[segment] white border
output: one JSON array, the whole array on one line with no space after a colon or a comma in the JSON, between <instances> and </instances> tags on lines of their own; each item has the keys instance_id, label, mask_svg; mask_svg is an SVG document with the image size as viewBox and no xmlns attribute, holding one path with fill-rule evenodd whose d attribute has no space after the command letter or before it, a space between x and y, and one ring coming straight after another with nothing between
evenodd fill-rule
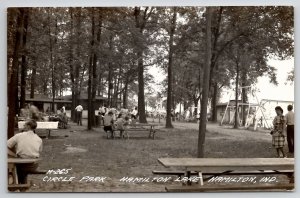
<instances>
[{"instance_id":1,"label":"white border","mask_svg":"<svg viewBox=\"0 0 300 198\"><path fill-rule=\"evenodd\" d=\"M265 0L267 1L257 0L246 1L238 0L163 0L165 1L157 0L118 0L56 0L0 0L0 82L0 124L1 128L0 138L1 142L0 169L0 197L18 197L22 196L39 197L41 196L50 197L54 196L59 197L81 197L85 195L91 196L112 197L155 197L187 197L185 196L196 197L202 196L207 197L261 197L270 197L275 198L284 196L285 197L300 197L299 189L293 193L265 193L261 192L257 193L208 193L202 194L194 193L189 194L149 193L90 193L86 194L80 193L29 193L7 193L6 190L6 146L6 136L7 120L6 115L7 95L6 86L7 82L6 51L7 47L6 30L7 25L6 20L6 11L7 7L66 7L70 6L74 7L79 6L86 7L99 6L134 6L138 5L161 6L218 6L222 5L239 6L252 6L275 5L286 5L295 7L295 76L295 87L299 88L296 84L300 83L300 78L297 77L300 75L299 61L296 54L299 52L299 46L300 8L300 0ZM299 136L300 126L296 123L300 123L300 118L297 107L300 102L300 94L295 88L296 133L296 142L300 142L300 134ZM300 146L296 144L296 165L300 164L298 159ZM298 170L298 166L296 166L296 185L300 182ZM299 184L295 187L298 188Z\"/></svg>"}]
</instances>

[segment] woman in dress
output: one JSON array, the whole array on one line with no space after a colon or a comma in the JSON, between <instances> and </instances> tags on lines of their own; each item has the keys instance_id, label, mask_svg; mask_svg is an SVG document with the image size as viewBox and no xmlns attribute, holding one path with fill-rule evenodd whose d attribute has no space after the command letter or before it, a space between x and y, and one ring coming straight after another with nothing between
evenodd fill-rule
<instances>
[{"instance_id":1,"label":"woman in dress","mask_svg":"<svg viewBox=\"0 0 300 198\"><path fill-rule=\"evenodd\" d=\"M279 158L286 157L285 153L284 153L283 149L285 142L285 136L284 134L286 126L286 120L284 115L283 117L283 109L279 106L278 105L275 109L277 116L274 118L273 123L274 128L271 133L272 135L272 146L276 148L277 154Z\"/></svg>"}]
</instances>

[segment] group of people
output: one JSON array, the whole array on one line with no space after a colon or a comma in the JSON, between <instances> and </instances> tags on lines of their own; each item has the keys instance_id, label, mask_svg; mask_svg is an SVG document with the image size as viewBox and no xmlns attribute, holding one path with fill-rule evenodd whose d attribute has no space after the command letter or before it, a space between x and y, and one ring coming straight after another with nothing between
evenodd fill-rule
<instances>
[{"instance_id":1,"label":"group of people","mask_svg":"<svg viewBox=\"0 0 300 198\"><path fill-rule=\"evenodd\" d=\"M137 108L136 107L130 112L126 111L128 110L119 111L119 112L115 110L107 110L106 108L106 112L100 110L103 107L100 107L99 111L99 112L103 117L103 122L104 130L108 135L109 133L111 134L111 138L114 138L114 131L116 130L120 131L120 137L123 137L124 133L124 132L128 127L131 124L136 122L138 114L137 112Z\"/></svg>"},{"instance_id":2,"label":"group of people","mask_svg":"<svg viewBox=\"0 0 300 198\"><path fill-rule=\"evenodd\" d=\"M111 138L115 137L113 131L117 130L121 131L120 132L121 137L123 137L123 133L126 129L129 124L133 123L137 120L138 116L138 114L137 107L133 108L133 109L130 113L127 109L123 109L117 110L117 109L104 106L100 106L98 111L98 115L99 115L103 124L104 130L107 134L111 133ZM83 108L81 104L80 104L75 108L77 124L82 126L82 116Z\"/></svg>"},{"instance_id":3,"label":"group of people","mask_svg":"<svg viewBox=\"0 0 300 198\"><path fill-rule=\"evenodd\" d=\"M272 140L272 144L275 149L276 147L277 155L279 158L283 158L287 157L283 149L283 148L285 144L285 137L287 140L289 152L290 153L294 153L294 117L293 106L289 104L287 108L288 112L286 115L283 115L283 109L279 106L278 105L275 109L276 113L277 114L273 121L273 125L274 127L272 131L271 130Z\"/></svg>"}]
</instances>

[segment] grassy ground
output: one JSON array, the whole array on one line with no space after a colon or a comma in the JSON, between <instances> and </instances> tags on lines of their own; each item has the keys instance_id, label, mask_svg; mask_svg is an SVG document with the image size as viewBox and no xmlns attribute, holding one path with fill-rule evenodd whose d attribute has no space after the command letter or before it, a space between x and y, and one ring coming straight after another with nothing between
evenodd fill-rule
<instances>
[{"instance_id":1,"label":"grassy ground","mask_svg":"<svg viewBox=\"0 0 300 198\"><path fill-rule=\"evenodd\" d=\"M165 170L156 160L162 157L196 157L197 153L198 125L195 123L174 123L175 129L165 129L162 125L155 140L149 139L147 132L131 132L129 140L119 139L112 140L106 139L106 135L102 128L97 128L92 131L87 131L85 126L77 126L71 122L71 128L62 130L54 131L50 134L55 138L43 139L43 145L42 160L39 167L44 170L73 168L67 175L58 175L50 174L45 176L52 177L75 177L74 181L54 182L47 182L43 181L44 175L31 175L30 179L34 185L28 191L35 192L144 192L164 192L164 187L168 184L174 184L174 182L160 183L153 182L145 183L127 183L119 181L123 177L137 177L150 178L157 177L152 174L152 170ZM240 157L276 157L275 152L271 145L271 137L268 132L258 132L243 130L237 130L212 124L208 124L208 130L206 135L205 150L205 157L221 158ZM105 182L89 181L91 182L79 181L83 176L98 177L106 177Z\"/></svg>"}]
</instances>

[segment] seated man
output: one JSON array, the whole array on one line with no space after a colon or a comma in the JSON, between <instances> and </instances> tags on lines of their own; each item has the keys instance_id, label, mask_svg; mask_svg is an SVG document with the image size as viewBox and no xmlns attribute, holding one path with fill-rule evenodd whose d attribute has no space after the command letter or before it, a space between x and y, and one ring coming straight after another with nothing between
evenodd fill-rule
<instances>
[{"instance_id":1,"label":"seated man","mask_svg":"<svg viewBox=\"0 0 300 198\"><path fill-rule=\"evenodd\" d=\"M37 125L36 121L35 120L31 120L26 122L24 126L25 132L19 133L15 135L8 140L7 141L8 153L9 157L30 158L39 158L41 150L42 150L42 140L39 136L35 134L34 130L36 129ZM19 182L21 183L25 183L26 182L26 178L28 173L37 169L38 165L37 163L35 164L18 164L17 167L17 173L19 178Z\"/></svg>"}]
</instances>

